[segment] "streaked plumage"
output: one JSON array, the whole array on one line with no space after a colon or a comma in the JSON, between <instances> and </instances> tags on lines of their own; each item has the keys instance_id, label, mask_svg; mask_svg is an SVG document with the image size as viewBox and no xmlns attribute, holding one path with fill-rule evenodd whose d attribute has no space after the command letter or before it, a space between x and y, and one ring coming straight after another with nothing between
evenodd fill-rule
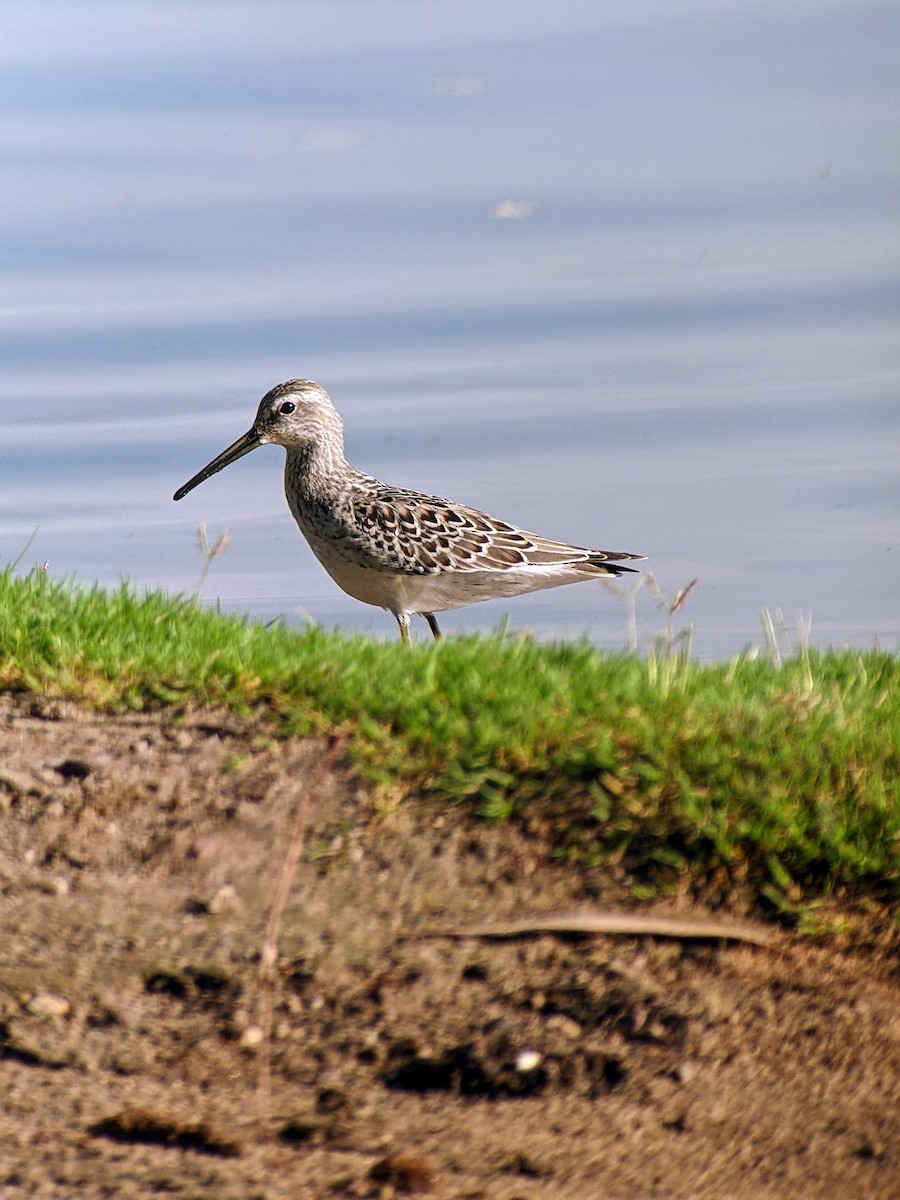
<instances>
[{"instance_id":1,"label":"streaked plumage","mask_svg":"<svg viewBox=\"0 0 900 1200\"><path fill-rule=\"evenodd\" d=\"M539 537L469 507L407 489L391 487L349 465L344 458L342 422L324 390L309 380L291 380L272 389L261 401L253 427L175 493L176 501L210 476L262 444L275 443L286 448L285 491L292 514L322 565L342 589L357 599L393 611L404 641L409 641L409 618L414 612L424 616L436 637L440 637L434 613L473 603L632 571L619 562L644 558L638 554L587 549Z\"/></svg>"}]
</instances>

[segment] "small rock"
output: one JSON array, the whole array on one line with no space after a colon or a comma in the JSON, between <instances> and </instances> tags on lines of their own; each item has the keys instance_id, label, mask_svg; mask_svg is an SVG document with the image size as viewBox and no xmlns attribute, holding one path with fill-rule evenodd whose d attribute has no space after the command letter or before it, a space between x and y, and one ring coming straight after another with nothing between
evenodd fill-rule
<instances>
[{"instance_id":1,"label":"small rock","mask_svg":"<svg viewBox=\"0 0 900 1200\"><path fill-rule=\"evenodd\" d=\"M32 997L26 1006L28 1012L36 1016L60 1018L67 1015L71 1009L69 1001L64 998L48 992L41 992Z\"/></svg>"},{"instance_id":2,"label":"small rock","mask_svg":"<svg viewBox=\"0 0 900 1200\"><path fill-rule=\"evenodd\" d=\"M234 886L229 883L221 885L208 904L208 911L213 915L235 910L241 906L238 894Z\"/></svg>"},{"instance_id":3,"label":"small rock","mask_svg":"<svg viewBox=\"0 0 900 1200\"><path fill-rule=\"evenodd\" d=\"M579 1039L582 1034L582 1028L580 1024L571 1018L560 1014L555 1014L547 1020L547 1028L559 1030L565 1037L573 1041Z\"/></svg>"},{"instance_id":4,"label":"small rock","mask_svg":"<svg viewBox=\"0 0 900 1200\"><path fill-rule=\"evenodd\" d=\"M675 1069L674 1074L676 1079L680 1084L685 1085L689 1083L696 1077L699 1068L695 1062L687 1060L677 1065Z\"/></svg>"},{"instance_id":5,"label":"small rock","mask_svg":"<svg viewBox=\"0 0 900 1200\"><path fill-rule=\"evenodd\" d=\"M263 1031L258 1025L248 1025L241 1033L238 1044L241 1049L247 1051L255 1050L261 1045L264 1036Z\"/></svg>"},{"instance_id":6,"label":"small rock","mask_svg":"<svg viewBox=\"0 0 900 1200\"><path fill-rule=\"evenodd\" d=\"M517 1072L523 1073L528 1073L536 1069L540 1064L542 1060L542 1055L537 1051L530 1049L523 1049L517 1054L515 1062L515 1068Z\"/></svg>"},{"instance_id":7,"label":"small rock","mask_svg":"<svg viewBox=\"0 0 900 1200\"><path fill-rule=\"evenodd\" d=\"M661 1123L663 1127L680 1133L686 1131L688 1124L688 1114L682 1105L672 1104L665 1107L661 1115Z\"/></svg>"},{"instance_id":8,"label":"small rock","mask_svg":"<svg viewBox=\"0 0 900 1200\"><path fill-rule=\"evenodd\" d=\"M110 1058L109 1065L115 1073L124 1076L138 1075L147 1070L151 1059L143 1048L136 1047L122 1049Z\"/></svg>"},{"instance_id":9,"label":"small rock","mask_svg":"<svg viewBox=\"0 0 900 1200\"><path fill-rule=\"evenodd\" d=\"M69 1055L62 1053L58 1053L52 1048L20 1035L11 1022L6 1026L2 1043L3 1058L18 1061L30 1066L40 1066L55 1070L61 1069L70 1065Z\"/></svg>"},{"instance_id":10,"label":"small rock","mask_svg":"<svg viewBox=\"0 0 900 1200\"><path fill-rule=\"evenodd\" d=\"M380 1040L378 1032L375 1029L366 1031L357 1050L357 1058L360 1062L369 1063L377 1062L380 1045Z\"/></svg>"}]
</instances>

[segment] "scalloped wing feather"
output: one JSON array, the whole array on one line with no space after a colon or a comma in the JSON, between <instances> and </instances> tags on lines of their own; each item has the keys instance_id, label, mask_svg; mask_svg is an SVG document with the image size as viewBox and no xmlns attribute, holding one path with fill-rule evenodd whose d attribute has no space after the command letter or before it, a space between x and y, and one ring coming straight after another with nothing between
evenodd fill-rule
<instances>
[{"instance_id":1,"label":"scalloped wing feather","mask_svg":"<svg viewBox=\"0 0 900 1200\"><path fill-rule=\"evenodd\" d=\"M598 551L542 538L474 509L405 489L380 488L371 497L356 501L353 506L355 522L365 530L385 567L411 574L435 574L446 571L471 572L490 570L502 571L518 567L548 567L583 564L587 573L597 567L597 574L617 574L631 569L626 567L602 568L605 563L640 559L644 556L622 552Z\"/></svg>"}]
</instances>

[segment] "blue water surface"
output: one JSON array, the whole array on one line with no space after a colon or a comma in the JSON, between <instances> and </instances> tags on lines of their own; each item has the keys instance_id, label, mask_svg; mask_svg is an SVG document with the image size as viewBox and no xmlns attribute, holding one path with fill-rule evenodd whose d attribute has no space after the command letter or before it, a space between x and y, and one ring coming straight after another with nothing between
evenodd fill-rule
<instances>
[{"instance_id":1,"label":"blue water surface","mask_svg":"<svg viewBox=\"0 0 900 1200\"><path fill-rule=\"evenodd\" d=\"M693 625L694 652L715 659L763 642L760 611L774 613L784 644L900 645L900 126L897 122L900 13L895 4L821 0L782 6L660 2L403 0L211 4L2 2L0 100L2 313L0 335L0 559L82 579L191 593L203 567L196 530L231 539L210 570L202 595L230 610L396 636L392 618L343 596L323 573L291 523L281 491L282 451L266 447L174 505L172 491L248 427L260 395L284 377L311 376L327 387L345 420L350 460L386 480L463 500L543 534L594 547L645 553L656 587L618 596L593 583L465 609L443 618L448 632L495 629L504 619L543 638L585 635L605 647L650 646L669 622L661 601L698 579L672 629Z\"/></svg>"}]
</instances>

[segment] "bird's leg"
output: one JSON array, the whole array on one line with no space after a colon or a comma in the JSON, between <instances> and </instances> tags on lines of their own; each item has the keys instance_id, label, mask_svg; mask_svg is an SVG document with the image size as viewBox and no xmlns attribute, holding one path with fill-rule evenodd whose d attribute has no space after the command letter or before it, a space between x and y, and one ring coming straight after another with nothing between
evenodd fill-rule
<instances>
[{"instance_id":1,"label":"bird's leg","mask_svg":"<svg viewBox=\"0 0 900 1200\"><path fill-rule=\"evenodd\" d=\"M404 644L411 645L410 630L410 613L394 611L393 615L395 616L399 626L401 638Z\"/></svg>"},{"instance_id":2,"label":"bird's leg","mask_svg":"<svg viewBox=\"0 0 900 1200\"><path fill-rule=\"evenodd\" d=\"M427 622L434 637L437 641L443 640L443 636L439 628L434 614L430 612L425 612L421 614Z\"/></svg>"}]
</instances>

